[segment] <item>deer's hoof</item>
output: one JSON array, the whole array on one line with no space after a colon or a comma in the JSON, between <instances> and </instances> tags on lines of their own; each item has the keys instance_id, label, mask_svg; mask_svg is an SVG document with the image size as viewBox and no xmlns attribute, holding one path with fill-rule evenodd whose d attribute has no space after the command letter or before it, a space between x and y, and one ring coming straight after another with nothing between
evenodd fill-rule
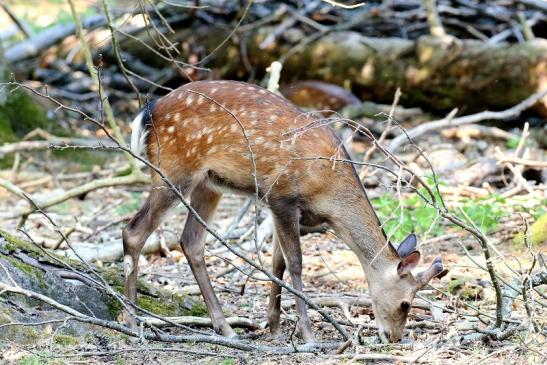
<instances>
[{"instance_id":1,"label":"deer's hoof","mask_svg":"<svg viewBox=\"0 0 547 365\"><path fill-rule=\"evenodd\" d=\"M284 338L280 330L273 332L270 333L268 337L268 341L278 344L282 343L284 339Z\"/></svg>"},{"instance_id":2,"label":"deer's hoof","mask_svg":"<svg viewBox=\"0 0 547 365\"><path fill-rule=\"evenodd\" d=\"M137 328L137 321L133 314L126 311L124 311L122 317L123 322L125 325L133 330L136 330Z\"/></svg>"}]
</instances>

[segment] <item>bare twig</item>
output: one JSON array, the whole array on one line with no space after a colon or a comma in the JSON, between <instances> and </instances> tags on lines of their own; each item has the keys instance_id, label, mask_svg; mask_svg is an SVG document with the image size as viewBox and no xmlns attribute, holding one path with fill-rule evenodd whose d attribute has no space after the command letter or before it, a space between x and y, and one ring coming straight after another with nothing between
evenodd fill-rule
<instances>
[{"instance_id":1,"label":"bare twig","mask_svg":"<svg viewBox=\"0 0 547 365\"><path fill-rule=\"evenodd\" d=\"M498 111L494 112L490 111L484 111L476 114L455 118L453 117L455 113L454 111L448 116L440 120L424 123L400 135L392 140L386 149L391 152L395 151L404 143L407 138L414 139L426 133L448 127L458 126L466 124L475 123L486 120L505 120L519 116L523 111L531 107L542 98L547 95L547 90L543 90L533 94L518 104L510 108L503 111Z\"/></svg>"}]
</instances>

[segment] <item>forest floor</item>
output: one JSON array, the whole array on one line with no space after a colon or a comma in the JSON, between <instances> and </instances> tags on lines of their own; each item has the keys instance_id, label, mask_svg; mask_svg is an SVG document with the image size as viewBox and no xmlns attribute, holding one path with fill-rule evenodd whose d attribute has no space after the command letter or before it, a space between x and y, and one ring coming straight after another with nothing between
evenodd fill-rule
<instances>
[{"instance_id":1,"label":"forest floor","mask_svg":"<svg viewBox=\"0 0 547 365\"><path fill-rule=\"evenodd\" d=\"M357 258L348 247L330 232L305 234L302 238L305 292L315 299L330 299L329 312L352 333L360 329L360 344L344 355L334 355L333 350L318 354L271 355L241 352L213 345L191 344L139 343L110 331L94 328L86 335L73 337L54 330L30 346L9 342L1 344L4 358L35 360L24 364L102 363L117 364L158 363L249 364L260 363L350 363L373 353L378 362L474 363L491 362L533 364L545 360L545 335L525 331L501 341L475 339L468 329L479 324L476 314L483 313L492 316L495 308L495 296L486 272L476 266L484 266L484 257L478 244L461 232L441 221L425 207L414 201L413 194L405 193L405 208L403 212L413 224L400 229L415 231L421 238L422 265L427 265L439 254L450 273L419 292L418 299L450 309L450 313L433 313L428 309L415 308L411 311L405 339L399 344L382 345L377 338L371 308L353 303L366 293L366 282ZM121 247L121 230L147 196L146 186L101 189L50 208L47 213L69 236L75 247ZM489 232L495 251L494 264L499 273L512 280L515 272L524 273L533 259L524 245L514 238L523 216L531 221L545 213L544 189L531 198L527 193L503 199L464 197L454 192L444 195L448 206L461 207L482 228ZM249 265L237 258L217 242L209 242L206 251L206 260L212 281L226 315L250 318L262 328L257 330L237 329L241 338L256 344L272 345L265 326L269 284L259 273L254 272L256 280L244 274L251 272ZM13 175L13 180L35 198L50 197L80 183L97 177L100 171L114 170L120 159L107 154L90 164L67 162L67 151L62 158L50 151L27 156L26 165ZM179 206L169 213L158 232L164 249L141 258L140 276L151 286L199 297L189 265L177 245L186 215L185 209ZM37 243L50 247L60 240L51 223L40 214L32 214L23 227ZM246 202L244 197L225 195L213 224L223 233ZM243 239L255 216L252 206L238 223L233 244L254 259L258 259L251 235ZM380 183L368 190L383 222L397 210L398 199L390 197ZM15 232L18 219L6 219L8 215L24 210L27 204L14 196L1 192L0 207L3 217L2 229ZM282 323L286 344L299 342L293 335L295 318L292 296L284 294ZM310 310L317 341L341 341L338 334L315 310ZM512 306L511 319L523 323L529 319L522 300L517 297ZM547 317L546 308L532 301L534 320L544 324ZM265 267L269 269L271 253L270 239L259 249ZM95 265L115 268L123 276L119 255L113 262L93 260ZM534 252L547 253L547 244L541 242L533 246ZM437 135L422 145L440 145ZM388 219L387 230L395 229L396 223ZM56 250L61 253L68 248L62 242ZM258 219L263 220L266 213L261 211ZM168 333L178 333L179 329L168 329ZM354 150L364 149L357 143Z\"/></svg>"}]
</instances>

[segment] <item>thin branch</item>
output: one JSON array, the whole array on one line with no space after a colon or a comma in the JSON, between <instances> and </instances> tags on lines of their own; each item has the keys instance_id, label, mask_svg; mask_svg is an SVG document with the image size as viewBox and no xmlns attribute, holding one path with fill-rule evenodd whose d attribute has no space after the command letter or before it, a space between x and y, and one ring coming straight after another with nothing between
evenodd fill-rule
<instances>
[{"instance_id":1,"label":"thin branch","mask_svg":"<svg viewBox=\"0 0 547 365\"><path fill-rule=\"evenodd\" d=\"M485 111L478 113L461 117L454 118L452 113L447 117L440 120L423 123L416 127L398 136L391 141L387 148L388 151L395 152L407 139L414 139L426 133L444 128L480 122L486 120L505 120L517 117L524 111L532 106L542 98L547 95L547 89L546 89L533 94L518 104L510 108L503 111Z\"/></svg>"}]
</instances>

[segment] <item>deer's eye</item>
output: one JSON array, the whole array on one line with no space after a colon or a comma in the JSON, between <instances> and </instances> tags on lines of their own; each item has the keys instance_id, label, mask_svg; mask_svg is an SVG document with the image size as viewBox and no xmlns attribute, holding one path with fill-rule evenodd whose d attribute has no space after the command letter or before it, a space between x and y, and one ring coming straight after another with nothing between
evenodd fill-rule
<instances>
[{"instance_id":1,"label":"deer's eye","mask_svg":"<svg viewBox=\"0 0 547 365\"><path fill-rule=\"evenodd\" d=\"M400 306L402 311L405 312L410 309L410 303L406 301L403 301Z\"/></svg>"}]
</instances>

